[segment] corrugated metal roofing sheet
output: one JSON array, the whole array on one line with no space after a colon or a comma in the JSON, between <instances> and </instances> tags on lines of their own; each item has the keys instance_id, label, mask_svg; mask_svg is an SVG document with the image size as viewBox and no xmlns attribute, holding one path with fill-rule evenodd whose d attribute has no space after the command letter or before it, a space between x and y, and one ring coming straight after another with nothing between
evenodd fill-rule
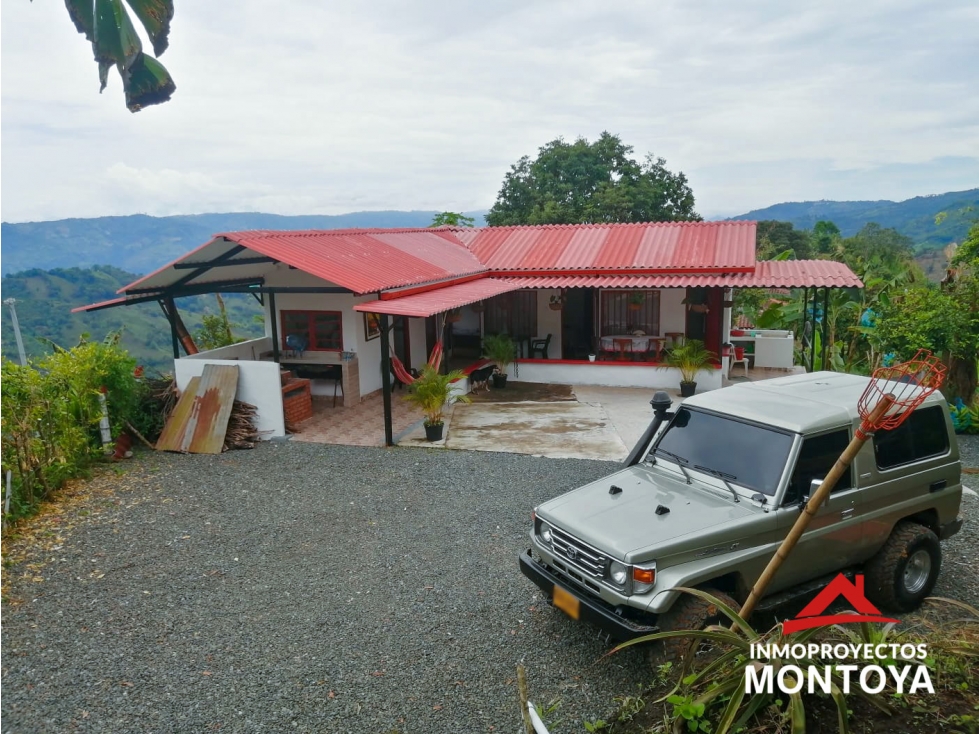
<instances>
[{"instance_id":1,"label":"corrugated metal roofing sheet","mask_svg":"<svg viewBox=\"0 0 979 734\"><path fill-rule=\"evenodd\" d=\"M743 288L784 288L823 287L837 288L864 287L862 282L845 264L832 261L811 260L807 261L763 261L756 264L755 271L751 273L711 274L643 275L599 275L537 276L527 277L507 276L508 280L519 284L524 288L569 288L582 287L627 288L718 287Z\"/></svg>"},{"instance_id":2,"label":"corrugated metal roofing sheet","mask_svg":"<svg viewBox=\"0 0 979 734\"><path fill-rule=\"evenodd\" d=\"M621 270L711 272L751 271L755 264L755 222L730 221L726 222L668 222L656 223L524 226L518 227L494 227L455 233L488 268L500 271L593 270Z\"/></svg>"},{"instance_id":3,"label":"corrugated metal roofing sheet","mask_svg":"<svg viewBox=\"0 0 979 734\"><path fill-rule=\"evenodd\" d=\"M365 293L483 272L487 269L448 229L406 229L400 230L253 231L221 233L212 242L123 288L120 293L134 288L167 287L193 271L174 269L176 262L203 262L220 256L237 244L357 293ZM221 277L237 277L236 268L224 266ZM256 266L241 266L253 274ZM190 282L194 284L204 281L203 277ZM248 257L247 252L235 257Z\"/></svg>"},{"instance_id":4,"label":"corrugated metal roofing sheet","mask_svg":"<svg viewBox=\"0 0 979 734\"><path fill-rule=\"evenodd\" d=\"M414 317L426 317L466 305L507 292L522 288L520 284L494 278L481 279L394 299L371 301L354 306L354 310L365 312L393 314Z\"/></svg>"}]
</instances>

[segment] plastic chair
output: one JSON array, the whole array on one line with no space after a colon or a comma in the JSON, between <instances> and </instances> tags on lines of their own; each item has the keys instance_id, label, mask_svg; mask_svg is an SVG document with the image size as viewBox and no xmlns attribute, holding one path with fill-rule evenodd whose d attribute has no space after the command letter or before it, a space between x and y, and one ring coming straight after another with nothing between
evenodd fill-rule
<instances>
[{"instance_id":1,"label":"plastic chair","mask_svg":"<svg viewBox=\"0 0 979 734\"><path fill-rule=\"evenodd\" d=\"M732 358L730 359L728 371L728 377L730 377L731 371L734 365L740 364L743 365L746 379L748 376L749 360L745 353L744 347L734 347L734 353Z\"/></svg>"},{"instance_id":2,"label":"plastic chair","mask_svg":"<svg viewBox=\"0 0 979 734\"><path fill-rule=\"evenodd\" d=\"M544 359L548 359L548 352L549 344L553 334L549 334L543 339L534 339L530 341L529 357L534 358L537 353L540 353L540 358Z\"/></svg>"}]
</instances>

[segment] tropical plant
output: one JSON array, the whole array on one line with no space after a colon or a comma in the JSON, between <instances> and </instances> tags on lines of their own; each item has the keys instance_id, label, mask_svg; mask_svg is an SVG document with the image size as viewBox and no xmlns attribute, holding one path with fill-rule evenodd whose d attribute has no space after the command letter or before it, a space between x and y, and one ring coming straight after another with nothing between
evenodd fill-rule
<instances>
[{"instance_id":1,"label":"tropical plant","mask_svg":"<svg viewBox=\"0 0 979 734\"><path fill-rule=\"evenodd\" d=\"M117 332L102 342L83 341L71 350L58 348L53 354L23 367L4 358L2 365L2 469L11 471L13 480L12 516L28 515L41 499L67 479L82 474L101 454L101 442L98 427L102 414L100 395L104 395L108 410L112 436L118 436L134 421L143 429L151 418L143 411L144 384L136 377L140 370L135 360L119 347Z\"/></svg>"},{"instance_id":2,"label":"tropical plant","mask_svg":"<svg viewBox=\"0 0 979 734\"><path fill-rule=\"evenodd\" d=\"M705 371L710 364L717 359L716 353L707 349L702 341L694 339L688 339L684 344L675 347L666 354L664 361L666 367L678 369L681 374L681 383L695 383L697 374L701 371Z\"/></svg>"},{"instance_id":3,"label":"tropical plant","mask_svg":"<svg viewBox=\"0 0 979 734\"><path fill-rule=\"evenodd\" d=\"M515 360L517 354L515 342L507 335L503 334L497 334L484 337L483 348L486 357L494 361L502 372L506 372L507 366Z\"/></svg>"},{"instance_id":4,"label":"tropical plant","mask_svg":"<svg viewBox=\"0 0 979 734\"><path fill-rule=\"evenodd\" d=\"M475 226L475 219L458 212L443 211L435 215L429 227L453 226L454 227L466 227L470 228Z\"/></svg>"},{"instance_id":5,"label":"tropical plant","mask_svg":"<svg viewBox=\"0 0 979 734\"><path fill-rule=\"evenodd\" d=\"M559 138L541 147L535 160L525 155L507 173L497 199L486 218L490 226L539 224L700 220L694 209L694 197L684 174L669 172L664 159L650 155L641 163L632 158L633 148L622 143L618 136L605 132L592 144L582 137L570 144Z\"/></svg>"},{"instance_id":6,"label":"tropical plant","mask_svg":"<svg viewBox=\"0 0 979 734\"><path fill-rule=\"evenodd\" d=\"M446 404L452 396L453 383L465 378L464 372L460 370L454 370L444 374L428 364L424 364L420 373L408 387L408 391L405 400L421 409L425 416L425 426L443 425L443 411ZM470 402L469 396L463 395L456 395L456 400L462 402Z\"/></svg>"},{"instance_id":7,"label":"tropical plant","mask_svg":"<svg viewBox=\"0 0 979 734\"><path fill-rule=\"evenodd\" d=\"M803 646L808 652L810 639L825 630L816 627L786 636L780 623L767 632L757 631L733 608L722 600L702 590L678 587L680 592L697 596L715 607L734 624L730 627L713 625L701 630L670 630L639 637L615 647L613 653L634 645L677 639L688 640L687 654L683 656L676 685L660 700L672 704L674 731L710 731L714 734L725 734L731 731L743 731L752 718L777 702L776 694L764 692L746 693L747 668L759 665L751 656L751 645L758 645L767 649ZM835 667L830 667L831 696L836 706L839 731L844 734L848 731L849 710L841 672ZM805 709L801 692L789 694L786 714L793 732L805 732ZM770 658L773 665L793 664L798 667L804 678L812 665L823 670L826 664L820 658L808 656L800 658ZM876 696L866 693L859 688L851 688L852 693L881 710L890 713L890 707ZM711 645L715 654L698 669L694 669L698 656L691 653L704 643ZM707 716L716 721L713 728L702 724Z\"/></svg>"},{"instance_id":8,"label":"tropical plant","mask_svg":"<svg viewBox=\"0 0 979 734\"><path fill-rule=\"evenodd\" d=\"M99 66L100 92L106 88L109 70L115 65L122 80L127 108L134 113L146 106L168 102L176 87L168 71L157 59L143 53L142 43L130 17L130 11L134 14L148 35L157 57L167 49L170 24L174 11L173 0L126 0L126 5L120 0L66 0L68 12L77 30L91 42L95 60Z\"/></svg>"}]
</instances>

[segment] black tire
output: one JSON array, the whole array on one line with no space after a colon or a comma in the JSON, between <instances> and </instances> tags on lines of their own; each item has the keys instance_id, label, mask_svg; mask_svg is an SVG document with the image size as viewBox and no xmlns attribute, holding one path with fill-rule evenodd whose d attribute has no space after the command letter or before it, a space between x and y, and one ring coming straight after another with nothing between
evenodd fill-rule
<instances>
[{"instance_id":1,"label":"black tire","mask_svg":"<svg viewBox=\"0 0 979 734\"><path fill-rule=\"evenodd\" d=\"M659 617L658 624L661 631L689 630L701 630L712 625L730 625L730 620L717 606L697 596L682 592L671 608ZM661 655L665 660L678 662L691 647L691 639L682 637L664 639L659 653L655 649L651 653L651 658L654 664L659 664ZM740 604L725 593L712 588L705 588L701 590L715 597L736 610L740 610ZM710 647L710 643L705 643L705 647Z\"/></svg>"},{"instance_id":2,"label":"black tire","mask_svg":"<svg viewBox=\"0 0 979 734\"><path fill-rule=\"evenodd\" d=\"M913 522L906 521L898 524L877 554L866 563L865 570L865 592L868 599L876 605L892 611L905 612L916 609L931 592L937 580L941 565L941 551L938 538L930 529Z\"/></svg>"}]
</instances>

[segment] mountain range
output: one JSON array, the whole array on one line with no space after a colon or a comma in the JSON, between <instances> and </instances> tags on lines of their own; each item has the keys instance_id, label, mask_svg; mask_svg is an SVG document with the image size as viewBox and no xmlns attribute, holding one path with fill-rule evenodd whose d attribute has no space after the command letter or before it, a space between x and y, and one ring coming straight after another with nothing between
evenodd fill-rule
<instances>
[{"instance_id":1,"label":"mountain range","mask_svg":"<svg viewBox=\"0 0 979 734\"><path fill-rule=\"evenodd\" d=\"M736 216L729 219L762 221L771 220L791 222L797 229L811 229L819 220L832 221L840 230L843 237L854 236L866 223L873 222L887 228L892 228L913 239L918 253L942 249L953 242L959 242L979 215L979 187L971 190L916 197L899 202L885 200L873 201L813 201L782 203ZM936 217L941 214L940 221L936 222Z\"/></svg>"},{"instance_id":2,"label":"mountain range","mask_svg":"<svg viewBox=\"0 0 979 734\"><path fill-rule=\"evenodd\" d=\"M158 217L143 215L2 224L2 297L14 298L28 355L38 355L50 350L52 343L71 347L83 332L100 339L111 330L123 329L123 345L144 364L162 370L170 366L170 330L159 308L153 303L92 313L70 314L72 307L113 298L118 289L203 243L219 232L261 229L306 229L426 227L437 212L419 211L383 211L335 215L286 216L260 213L232 213ZM784 203L746 213L731 219L789 221L798 229L810 229L818 220L832 220L846 237L854 234L869 221L894 229L912 238L918 251L918 261L931 274L944 272L943 247L960 240L979 215L979 189L912 198L905 201L819 201ZM262 333L260 310L251 297L230 295L225 300L237 336L246 337ZM190 331L200 326L202 315L218 311L213 295L180 299L177 304ZM3 308L2 353L15 360L17 352L8 309ZM466 213L482 226L484 211Z\"/></svg>"}]
</instances>

